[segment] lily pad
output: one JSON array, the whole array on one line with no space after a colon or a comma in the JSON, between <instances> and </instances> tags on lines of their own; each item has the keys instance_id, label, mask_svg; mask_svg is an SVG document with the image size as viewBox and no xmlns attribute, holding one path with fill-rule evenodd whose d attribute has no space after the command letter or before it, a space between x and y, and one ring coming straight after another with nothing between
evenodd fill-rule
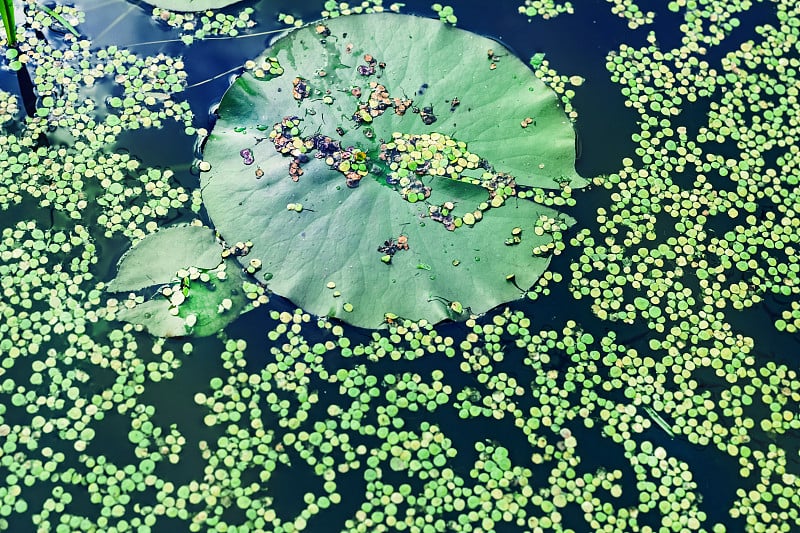
<instances>
[{"instance_id":1,"label":"lily pad","mask_svg":"<svg viewBox=\"0 0 800 533\"><path fill-rule=\"evenodd\" d=\"M146 287L168 283L175 277L176 271L194 266L200 269L213 269L221 263L223 247L216 239L213 230L203 226L179 225L162 229L148 236L137 243L120 259L117 275L108 285L107 289L112 292L137 291Z\"/></svg>"},{"instance_id":2,"label":"lily pad","mask_svg":"<svg viewBox=\"0 0 800 533\"><path fill-rule=\"evenodd\" d=\"M236 261L230 258L222 259L222 246L216 241L214 233L210 228L184 225L161 230L140 241L120 260L117 278L109 284L109 292L138 292L150 296L144 301L116 312L117 319L144 326L152 335L164 337L194 336L200 337L214 334L251 308L246 289L250 282ZM153 290L141 290L156 286ZM196 260L190 259L193 253Z\"/></svg>"},{"instance_id":3,"label":"lily pad","mask_svg":"<svg viewBox=\"0 0 800 533\"><path fill-rule=\"evenodd\" d=\"M205 146L204 157L211 169L202 176L203 199L214 225L227 240L253 241L251 256L260 259L272 289L312 313L335 316L355 325L378 326L386 313L434 322L481 312L520 297L547 269L549 257L532 253L552 241L552 233L573 224L573 219L532 201L534 188L583 187L587 182L575 173L575 134L554 93L533 75L527 66L496 42L430 19L394 14L378 14L344 17L295 30L264 52L224 95L218 111L219 118ZM338 291L325 288L333 281Z\"/></svg>"}]
</instances>

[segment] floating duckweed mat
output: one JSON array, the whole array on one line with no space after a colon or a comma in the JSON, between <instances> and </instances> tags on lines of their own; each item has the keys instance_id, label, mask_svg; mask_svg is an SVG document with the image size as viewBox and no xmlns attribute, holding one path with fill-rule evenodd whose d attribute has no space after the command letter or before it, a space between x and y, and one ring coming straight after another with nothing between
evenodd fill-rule
<instances>
[{"instance_id":1,"label":"floating duckweed mat","mask_svg":"<svg viewBox=\"0 0 800 533\"><path fill-rule=\"evenodd\" d=\"M545 19L549 19L554 18L561 14L574 14L574 7L572 3L568 1L561 2L554 0L525 0L524 4L518 7L518 13L530 17L540 16Z\"/></svg>"},{"instance_id":2,"label":"floating duckweed mat","mask_svg":"<svg viewBox=\"0 0 800 533\"><path fill-rule=\"evenodd\" d=\"M568 72L587 78L575 91L576 126L590 141L596 89L616 87L628 108L613 109L620 122L603 126L599 140L620 151L609 176L594 178L595 190L579 193L595 207L581 211L567 256L572 268L555 265L538 280L535 305L520 302L453 325L385 316L382 327L367 332L287 306L278 298L204 340L158 338L116 318L128 299L107 289L116 256L174 233L169 229L202 213L199 187L177 168L150 168L136 157L142 129L174 125L163 133L172 144L202 128L179 94L192 95L192 108L204 109L206 100L182 89L190 66L177 57L141 55L114 47L98 49L70 32L51 43L23 30L18 58L35 70L44 113L24 120L16 96L0 93L0 531L493 531L771 531L794 531L800 527L800 381L796 356L799 299L798 94L800 8L794 0L763 2L678 0L653 7L652 33L619 34L620 42L603 46L607 73L592 68L591 46L579 57L558 60L552 45L536 43L538 70L557 92ZM597 21L602 28L622 23L608 2L582 3L555 24ZM459 20L492 31L491 21L505 19L500 4L478 14L459 2ZM375 0L352 8L326 1L330 16L379 7ZM540 195L549 206L569 205L564 188ZM220 256L246 253L248 242L223 243ZM47 25L43 13L19 1L26 19ZM392 140L394 149L426 132L409 131ZM114 84L119 101L91 99ZM208 264L197 250L188 261L213 269L217 250ZM612 144L627 119L635 131ZM211 244L211 229L190 229ZM245 254L247 272L261 273ZM292 201L300 215L309 203ZM276 60L266 70L281 71Z\"/></svg>"},{"instance_id":3,"label":"floating duckweed mat","mask_svg":"<svg viewBox=\"0 0 800 533\"><path fill-rule=\"evenodd\" d=\"M173 11L163 8L155 7L152 11L153 18L157 21L170 27L181 30L181 41L188 45L193 43L195 39L203 39L209 37L229 36L234 37L246 30L255 26L256 22L252 18L254 9L248 6L235 14L210 13L215 16L209 16L208 12L200 13Z\"/></svg>"},{"instance_id":4,"label":"floating duckweed mat","mask_svg":"<svg viewBox=\"0 0 800 533\"><path fill-rule=\"evenodd\" d=\"M241 0L147 0L147 3L155 7L177 12L189 12L208 11L223 8L239 2ZM221 13L219 17L225 17Z\"/></svg>"},{"instance_id":5,"label":"floating duckweed mat","mask_svg":"<svg viewBox=\"0 0 800 533\"><path fill-rule=\"evenodd\" d=\"M426 19L392 13L344 17L295 30L248 64L248 69L226 93L218 109L219 116L202 156L211 169L202 176L203 199L215 228L228 240L253 241L251 256L260 260L271 289L315 315L334 316L352 324L375 328L386 314L436 322L446 318L458 319L522 297L548 267L553 244L574 220L536 201L544 189L575 189L587 184L575 171L575 133L554 92L534 76L527 66L494 41Z\"/></svg>"}]
</instances>

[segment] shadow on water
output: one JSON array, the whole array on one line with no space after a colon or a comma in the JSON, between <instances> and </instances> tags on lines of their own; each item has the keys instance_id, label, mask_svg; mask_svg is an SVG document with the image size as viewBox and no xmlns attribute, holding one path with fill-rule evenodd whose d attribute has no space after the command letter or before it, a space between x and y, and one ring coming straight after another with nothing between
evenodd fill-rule
<instances>
[{"instance_id":1,"label":"shadow on water","mask_svg":"<svg viewBox=\"0 0 800 533\"><path fill-rule=\"evenodd\" d=\"M165 24L160 24L155 21L151 14L153 7L143 2L123 0L109 0L101 2L90 0L83 0L76 2L86 14L86 19L92 21L91 26L81 25L80 30L91 40L94 47L99 48L110 46L126 47L132 44L155 40L168 39L171 32Z\"/></svg>"},{"instance_id":2,"label":"shadow on water","mask_svg":"<svg viewBox=\"0 0 800 533\"><path fill-rule=\"evenodd\" d=\"M738 462L735 458L719 452L714 445L703 446L695 445L681 438L671 438L656 427L644 433L643 437L649 440L656 446L663 446L668 452L670 457L674 457L686 463L694 475L693 479L697 484L697 492L703 497L699 508L707 514L709 523L732 523L728 511L730 505L736 498L736 491L742 483L741 479L738 473L739 467Z\"/></svg>"},{"instance_id":3,"label":"shadow on water","mask_svg":"<svg viewBox=\"0 0 800 533\"><path fill-rule=\"evenodd\" d=\"M184 125L168 118L162 128L156 129L145 128L134 130L123 131L119 136L114 151L130 151L132 157L140 161L141 165L136 172L140 172L149 167L163 168L172 170L182 185L197 186L198 179L190 174L194 151L194 138L184 134ZM169 142L163 141L169 138Z\"/></svg>"},{"instance_id":4,"label":"shadow on water","mask_svg":"<svg viewBox=\"0 0 800 533\"><path fill-rule=\"evenodd\" d=\"M22 222L34 221L39 228L52 228L57 227L54 223L55 214L52 209L40 207L36 201L26 197L20 204L12 205L8 209L0 211L2 218L2 228L15 227Z\"/></svg>"},{"instance_id":5,"label":"shadow on water","mask_svg":"<svg viewBox=\"0 0 800 533\"><path fill-rule=\"evenodd\" d=\"M35 115L36 111L36 100L37 98L34 86L29 72L26 67L22 67L17 72L17 78L21 97L26 114L31 117Z\"/></svg>"}]
</instances>

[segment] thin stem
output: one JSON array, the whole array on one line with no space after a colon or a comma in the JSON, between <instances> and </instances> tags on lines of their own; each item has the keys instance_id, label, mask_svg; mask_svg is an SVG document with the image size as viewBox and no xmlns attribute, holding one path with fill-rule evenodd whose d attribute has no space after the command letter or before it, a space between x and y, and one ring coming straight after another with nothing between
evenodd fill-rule
<instances>
[{"instance_id":1,"label":"thin stem","mask_svg":"<svg viewBox=\"0 0 800 533\"><path fill-rule=\"evenodd\" d=\"M285 32L292 28L285 28L283 29L271 30L249 34L233 36L205 37L200 40L223 40L248 38ZM176 42L184 42L179 38L177 39L172 39L152 41L142 42L126 45L125 48L136 46L171 43Z\"/></svg>"},{"instance_id":2,"label":"thin stem","mask_svg":"<svg viewBox=\"0 0 800 533\"><path fill-rule=\"evenodd\" d=\"M189 89L200 86L220 78L228 74L236 71L244 67L239 65L219 74L205 80L187 86L186 89Z\"/></svg>"},{"instance_id":3,"label":"thin stem","mask_svg":"<svg viewBox=\"0 0 800 533\"><path fill-rule=\"evenodd\" d=\"M36 3L36 8L42 11L63 25L65 29L66 29L77 38L81 37L80 33L65 19L59 14L54 11L48 7L44 5Z\"/></svg>"},{"instance_id":4,"label":"thin stem","mask_svg":"<svg viewBox=\"0 0 800 533\"><path fill-rule=\"evenodd\" d=\"M102 37L110 30L114 27L130 13L130 12L136 8L132 4L125 13L121 14L113 21L101 32L92 39L98 41Z\"/></svg>"},{"instance_id":5,"label":"thin stem","mask_svg":"<svg viewBox=\"0 0 800 533\"><path fill-rule=\"evenodd\" d=\"M0 12L7 37L8 47L15 47L17 43L13 1L14 0L0 0Z\"/></svg>"}]
</instances>

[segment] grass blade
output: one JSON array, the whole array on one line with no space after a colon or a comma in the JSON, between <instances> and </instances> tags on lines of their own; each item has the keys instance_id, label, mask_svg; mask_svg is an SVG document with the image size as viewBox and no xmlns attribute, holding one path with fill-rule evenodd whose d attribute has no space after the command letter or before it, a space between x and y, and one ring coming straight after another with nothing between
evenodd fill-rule
<instances>
[{"instance_id":1,"label":"grass blade","mask_svg":"<svg viewBox=\"0 0 800 533\"><path fill-rule=\"evenodd\" d=\"M0 0L0 16L2 16L3 23L5 30L9 47L13 47L17 44L15 19L14 17L13 0Z\"/></svg>"},{"instance_id":2,"label":"grass blade","mask_svg":"<svg viewBox=\"0 0 800 533\"><path fill-rule=\"evenodd\" d=\"M81 37L80 33L68 22L61 15L57 13L53 10L46 6L39 4L35 4L37 8L44 12L53 18L61 24L72 34L77 38Z\"/></svg>"},{"instance_id":3,"label":"grass blade","mask_svg":"<svg viewBox=\"0 0 800 533\"><path fill-rule=\"evenodd\" d=\"M671 427L655 410L648 406L644 405L643 407L646 412L670 437L674 438L675 435Z\"/></svg>"}]
</instances>

